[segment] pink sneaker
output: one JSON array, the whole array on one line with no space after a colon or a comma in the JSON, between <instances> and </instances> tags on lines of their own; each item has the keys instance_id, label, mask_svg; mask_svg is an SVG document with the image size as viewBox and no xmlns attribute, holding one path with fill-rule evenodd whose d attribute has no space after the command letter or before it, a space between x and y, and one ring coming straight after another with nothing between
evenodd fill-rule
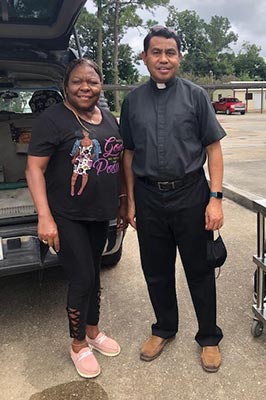
<instances>
[{"instance_id":1,"label":"pink sneaker","mask_svg":"<svg viewBox=\"0 0 266 400\"><path fill-rule=\"evenodd\" d=\"M93 378L99 375L101 371L100 367L94 355L93 354L92 349L90 346L80 350L77 354L71 348L70 352L72 360L74 364L79 375L85 378Z\"/></svg>"},{"instance_id":2,"label":"pink sneaker","mask_svg":"<svg viewBox=\"0 0 266 400\"><path fill-rule=\"evenodd\" d=\"M106 336L104 333L100 332L95 339L90 339L87 335L86 338L87 342L90 346L104 355L109 356L115 356L119 354L120 352L120 347L118 343L114 340Z\"/></svg>"}]
</instances>

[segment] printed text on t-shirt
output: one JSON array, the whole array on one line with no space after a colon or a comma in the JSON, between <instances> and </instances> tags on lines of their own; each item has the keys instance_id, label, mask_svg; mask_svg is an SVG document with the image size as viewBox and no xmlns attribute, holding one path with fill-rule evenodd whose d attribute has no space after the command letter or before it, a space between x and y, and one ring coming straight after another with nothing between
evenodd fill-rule
<instances>
[{"instance_id":1,"label":"printed text on t-shirt","mask_svg":"<svg viewBox=\"0 0 266 400\"><path fill-rule=\"evenodd\" d=\"M117 139L116 137L112 136L105 140L104 149L104 150L101 157L97 160L96 159L93 166L96 170L98 176L100 174L104 172L105 172L109 174L113 174L118 173L119 169L119 161L120 155L123 149L123 144L121 139Z\"/></svg>"}]
</instances>

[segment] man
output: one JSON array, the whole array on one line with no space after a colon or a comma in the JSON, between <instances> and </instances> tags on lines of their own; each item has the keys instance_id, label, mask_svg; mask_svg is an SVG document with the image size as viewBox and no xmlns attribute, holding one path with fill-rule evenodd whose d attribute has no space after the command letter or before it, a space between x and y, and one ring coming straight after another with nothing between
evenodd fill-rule
<instances>
[{"instance_id":1,"label":"man","mask_svg":"<svg viewBox=\"0 0 266 400\"><path fill-rule=\"evenodd\" d=\"M140 354L142 360L151 361L160 355L166 343L175 338L178 328L178 310L175 286L175 263L177 246L180 254L198 321L199 329L195 338L202 348L201 359L203 368L209 372L216 372L221 364L221 356L218 344L222 337L222 331L216 324L216 294L214 270L207 265L206 257L207 239L212 237L214 231L223 225L222 196L223 162L220 140L226 134L218 123L207 94L202 88L176 76L181 61L180 40L174 31L162 26L154 26L145 38L142 58L150 73L150 80L131 92L124 101L121 114L121 131L124 142L124 165L128 195L128 221L137 230L143 271L157 321L152 326L152 335L143 345ZM210 188L207 181L202 167L208 157L208 166L210 178Z\"/></svg>"}]
</instances>

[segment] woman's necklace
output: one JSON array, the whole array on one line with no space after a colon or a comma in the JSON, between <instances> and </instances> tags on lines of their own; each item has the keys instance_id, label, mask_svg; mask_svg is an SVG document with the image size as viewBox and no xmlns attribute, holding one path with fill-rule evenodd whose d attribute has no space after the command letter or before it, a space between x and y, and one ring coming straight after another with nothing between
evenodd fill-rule
<instances>
[{"instance_id":1,"label":"woman's necklace","mask_svg":"<svg viewBox=\"0 0 266 400\"><path fill-rule=\"evenodd\" d=\"M75 116L77 120L82 127L83 128L88 132L89 135L89 131L88 127L85 126L81 120L80 116L78 114L70 105L66 104L66 102L64 102L65 107L69 109ZM92 118L87 122L90 122L95 123Z\"/></svg>"},{"instance_id":2,"label":"woman's necklace","mask_svg":"<svg viewBox=\"0 0 266 400\"><path fill-rule=\"evenodd\" d=\"M83 119L82 116L79 114L78 114L81 119L86 122L94 124L97 124L97 122L93 117L93 115L97 113L96 109L95 108L92 112L92 116L90 117L89 118L86 114Z\"/></svg>"}]
</instances>

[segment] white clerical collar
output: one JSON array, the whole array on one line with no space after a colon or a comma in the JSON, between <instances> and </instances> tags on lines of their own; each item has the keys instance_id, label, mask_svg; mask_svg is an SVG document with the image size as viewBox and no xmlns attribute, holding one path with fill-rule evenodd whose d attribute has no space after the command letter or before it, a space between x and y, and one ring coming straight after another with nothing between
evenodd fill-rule
<instances>
[{"instance_id":1,"label":"white clerical collar","mask_svg":"<svg viewBox=\"0 0 266 400\"><path fill-rule=\"evenodd\" d=\"M164 83L158 83L157 81L156 85L158 89L165 89L166 88L166 84Z\"/></svg>"}]
</instances>

